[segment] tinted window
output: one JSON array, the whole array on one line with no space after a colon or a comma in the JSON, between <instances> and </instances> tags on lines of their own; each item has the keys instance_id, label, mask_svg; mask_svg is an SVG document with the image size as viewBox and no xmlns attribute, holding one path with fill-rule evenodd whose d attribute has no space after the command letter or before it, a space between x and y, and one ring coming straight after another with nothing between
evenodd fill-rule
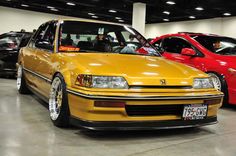
<instances>
[{"instance_id":1,"label":"tinted window","mask_svg":"<svg viewBox=\"0 0 236 156\"><path fill-rule=\"evenodd\" d=\"M106 24L94 23L74 21L66 21L61 24L60 30L59 45L59 52L98 52L102 53L106 52L113 53L127 54L146 55L160 55L147 41L147 40L136 31L130 27L114 25Z\"/></svg>"},{"instance_id":2,"label":"tinted window","mask_svg":"<svg viewBox=\"0 0 236 156\"><path fill-rule=\"evenodd\" d=\"M195 36L191 37L193 38L203 46L210 51L214 53L216 53L222 55L236 55L236 40L232 38L225 37L209 36Z\"/></svg>"},{"instance_id":3,"label":"tinted window","mask_svg":"<svg viewBox=\"0 0 236 156\"><path fill-rule=\"evenodd\" d=\"M35 42L40 39L41 39L44 34L46 30L47 26L48 25L44 24L43 25L42 24L34 34L31 40L30 39L29 47L35 47Z\"/></svg>"},{"instance_id":4,"label":"tinted window","mask_svg":"<svg viewBox=\"0 0 236 156\"><path fill-rule=\"evenodd\" d=\"M183 48L192 48L191 44L184 40L185 39L178 38L174 38L175 37L171 38L168 38L164 39L164 41L162 45L164 51L172 53L176 53L180 54Z\"/></svg>"},{"instance_id":5,"label":"tinted window","mask_svg":"<svg viewBox=\"0 0 236 156\"><path fill-rule=\"evenodd\" d=\"M54 43L56 29L56 24L57 23L53 22L51 23L47 26L47 27L45 32L42 38L43 40L48 41L53 47Z\"/></svg>"},{"instance_id":6,"label":"tinted window","mask_svg":"<svg viewBox=\"0 0 236 156\"><path fill-rule=\"evenodd\" d=\"M156 48L161 52L163 52L162 45L162 39L159 40L153 43L153 46Z\"/></svg>"},{"instance_id":7,"label":"tinted window","mask_svg":"<svg viewBox=\"0 0 236 156\"><path fill-rule=\"evenodd\" d=\"M31 43L34 48L36 42L40 41L41 43L41 41L49 43L49 45L53 46L52 47L54 46L54 42L56 29L56 23L54 22L49 22L51 23L47 23L39 27L38 32L37 30L34 36L33 35L32 43Z\"/></svg>"}]
</instances>

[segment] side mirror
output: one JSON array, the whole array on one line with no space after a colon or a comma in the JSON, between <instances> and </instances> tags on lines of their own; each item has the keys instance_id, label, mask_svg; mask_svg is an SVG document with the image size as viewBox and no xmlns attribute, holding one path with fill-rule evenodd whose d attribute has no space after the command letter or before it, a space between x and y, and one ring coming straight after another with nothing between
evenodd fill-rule
<instances>
[{"instance_id":1,"label":"side mirror","mask_svg":"<svg viewBox=\"0 0 236 156\"><path fill-rule=\"evenodd\" d=\"M181 51L182 56L183 55L190 56L196 56L196 52L191 48L183 48Z\"/></svg>"},{"instance_id":2,"label":"side mirror","mask_svg":"<svg viewBox=\"0 0 236 156\"><path fill-rule=\"evenodd\" d=\"M36 40L35 47L42 49L51 50L53 50L53 46L51 45L49 41L43 40L38 40L37 42Z\"/></svg>"}]
</instances>

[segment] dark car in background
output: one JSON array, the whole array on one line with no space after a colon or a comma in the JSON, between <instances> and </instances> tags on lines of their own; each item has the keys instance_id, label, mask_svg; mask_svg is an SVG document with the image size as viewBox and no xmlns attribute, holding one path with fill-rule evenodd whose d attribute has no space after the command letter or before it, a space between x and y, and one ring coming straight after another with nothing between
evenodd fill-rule
<instances>
[{"instance_id":1,"label":"dark car in background","mask_svg":"<svg viewBox=\"0 0 236 156\"><path fill-rule=\"evenodd\" d=\"M20 49L21 48L27 45L28 42L32 35L32 33L28 32L8 32L10 33L5 33L0 35L0 76L15 76L16 74L16 64L18 57L18 53Z\"/></svg>"}]
</instances>

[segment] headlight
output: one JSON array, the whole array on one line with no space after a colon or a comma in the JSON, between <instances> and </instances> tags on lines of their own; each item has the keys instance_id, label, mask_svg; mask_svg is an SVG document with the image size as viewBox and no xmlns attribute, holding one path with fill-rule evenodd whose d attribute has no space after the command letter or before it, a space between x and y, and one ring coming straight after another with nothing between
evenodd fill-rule
<instances>
[{"instance_id":1,"label":"headlight","mask_svg":"<svg viewBox=\"0 0 236 156\"><path fill-rule=\"evenodd\" d=\"M196 78L194 79L193 88L198 89L214 88L214 86L211 78Z\"/></svg>"},{"instance_id":2,"label":"headlight","mask_svg":"<svg viewBox=\"0 0 236 156\"><path fill-rule=\"evenodd\" d=\"M84 75L79 75L76 81L76 85L83 86L83 87L96 88L105 88L122 89L127 89L128 87L128 85L126 81L123 77L115 76L102 76Z\"/></svg>"},{"instance_id":3,"label":"headlight","mask_svg":"<svg viewBox=\"0 0 236 156\"><path fill-rule=\"evenodd\" d=\"M232 68L228 68L228 70L232 75L236 75L236 69Z\"/></svg>"}]
</instances>

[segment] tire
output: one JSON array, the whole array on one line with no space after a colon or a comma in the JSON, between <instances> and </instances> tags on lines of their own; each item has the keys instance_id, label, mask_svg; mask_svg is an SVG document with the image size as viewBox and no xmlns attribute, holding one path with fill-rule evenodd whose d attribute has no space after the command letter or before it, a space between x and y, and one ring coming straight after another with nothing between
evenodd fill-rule
<instances>
[{"instance_id":1,"label":"tire","mask_svg":"<svg viewBox=\"0 0 236 156\"><path fill-rule=\"evenodd\" d=\"M50 95L49 102L49 113L51 120L55 126L60 127L68 127L69 125L69 121L70 113L68 103L68 99L66 89L66 85L63 77L61 74L57 74L54 78L51 85Z\"/></svg>"},{"instance_id":2,"label":"tire","mask_svg":"<svg viewBox=\"0 0 236 156\"><path fill-rule=\"evenodd\" d=\"M228 104L228 89L227 84L223 76L220 75L216 73L210 73L212 72L208 73L208 75L210 75L212 77L213 83L217 90L218 90L224 93L224 99L223 104L225 104L223 105Z\"/></svg>"},{"instance_id":3,"label":"tire","mask_svg":"<svg viewBox=\"0 0 236 156\"><path fill-rule=\"evenodd\" d=\"M25 78L23 71L23 69L21 65L19 65L17 71L17 89L20 94L29 94L30 92L28 88L26 83Z\"/></svg>"}]
</instances>

